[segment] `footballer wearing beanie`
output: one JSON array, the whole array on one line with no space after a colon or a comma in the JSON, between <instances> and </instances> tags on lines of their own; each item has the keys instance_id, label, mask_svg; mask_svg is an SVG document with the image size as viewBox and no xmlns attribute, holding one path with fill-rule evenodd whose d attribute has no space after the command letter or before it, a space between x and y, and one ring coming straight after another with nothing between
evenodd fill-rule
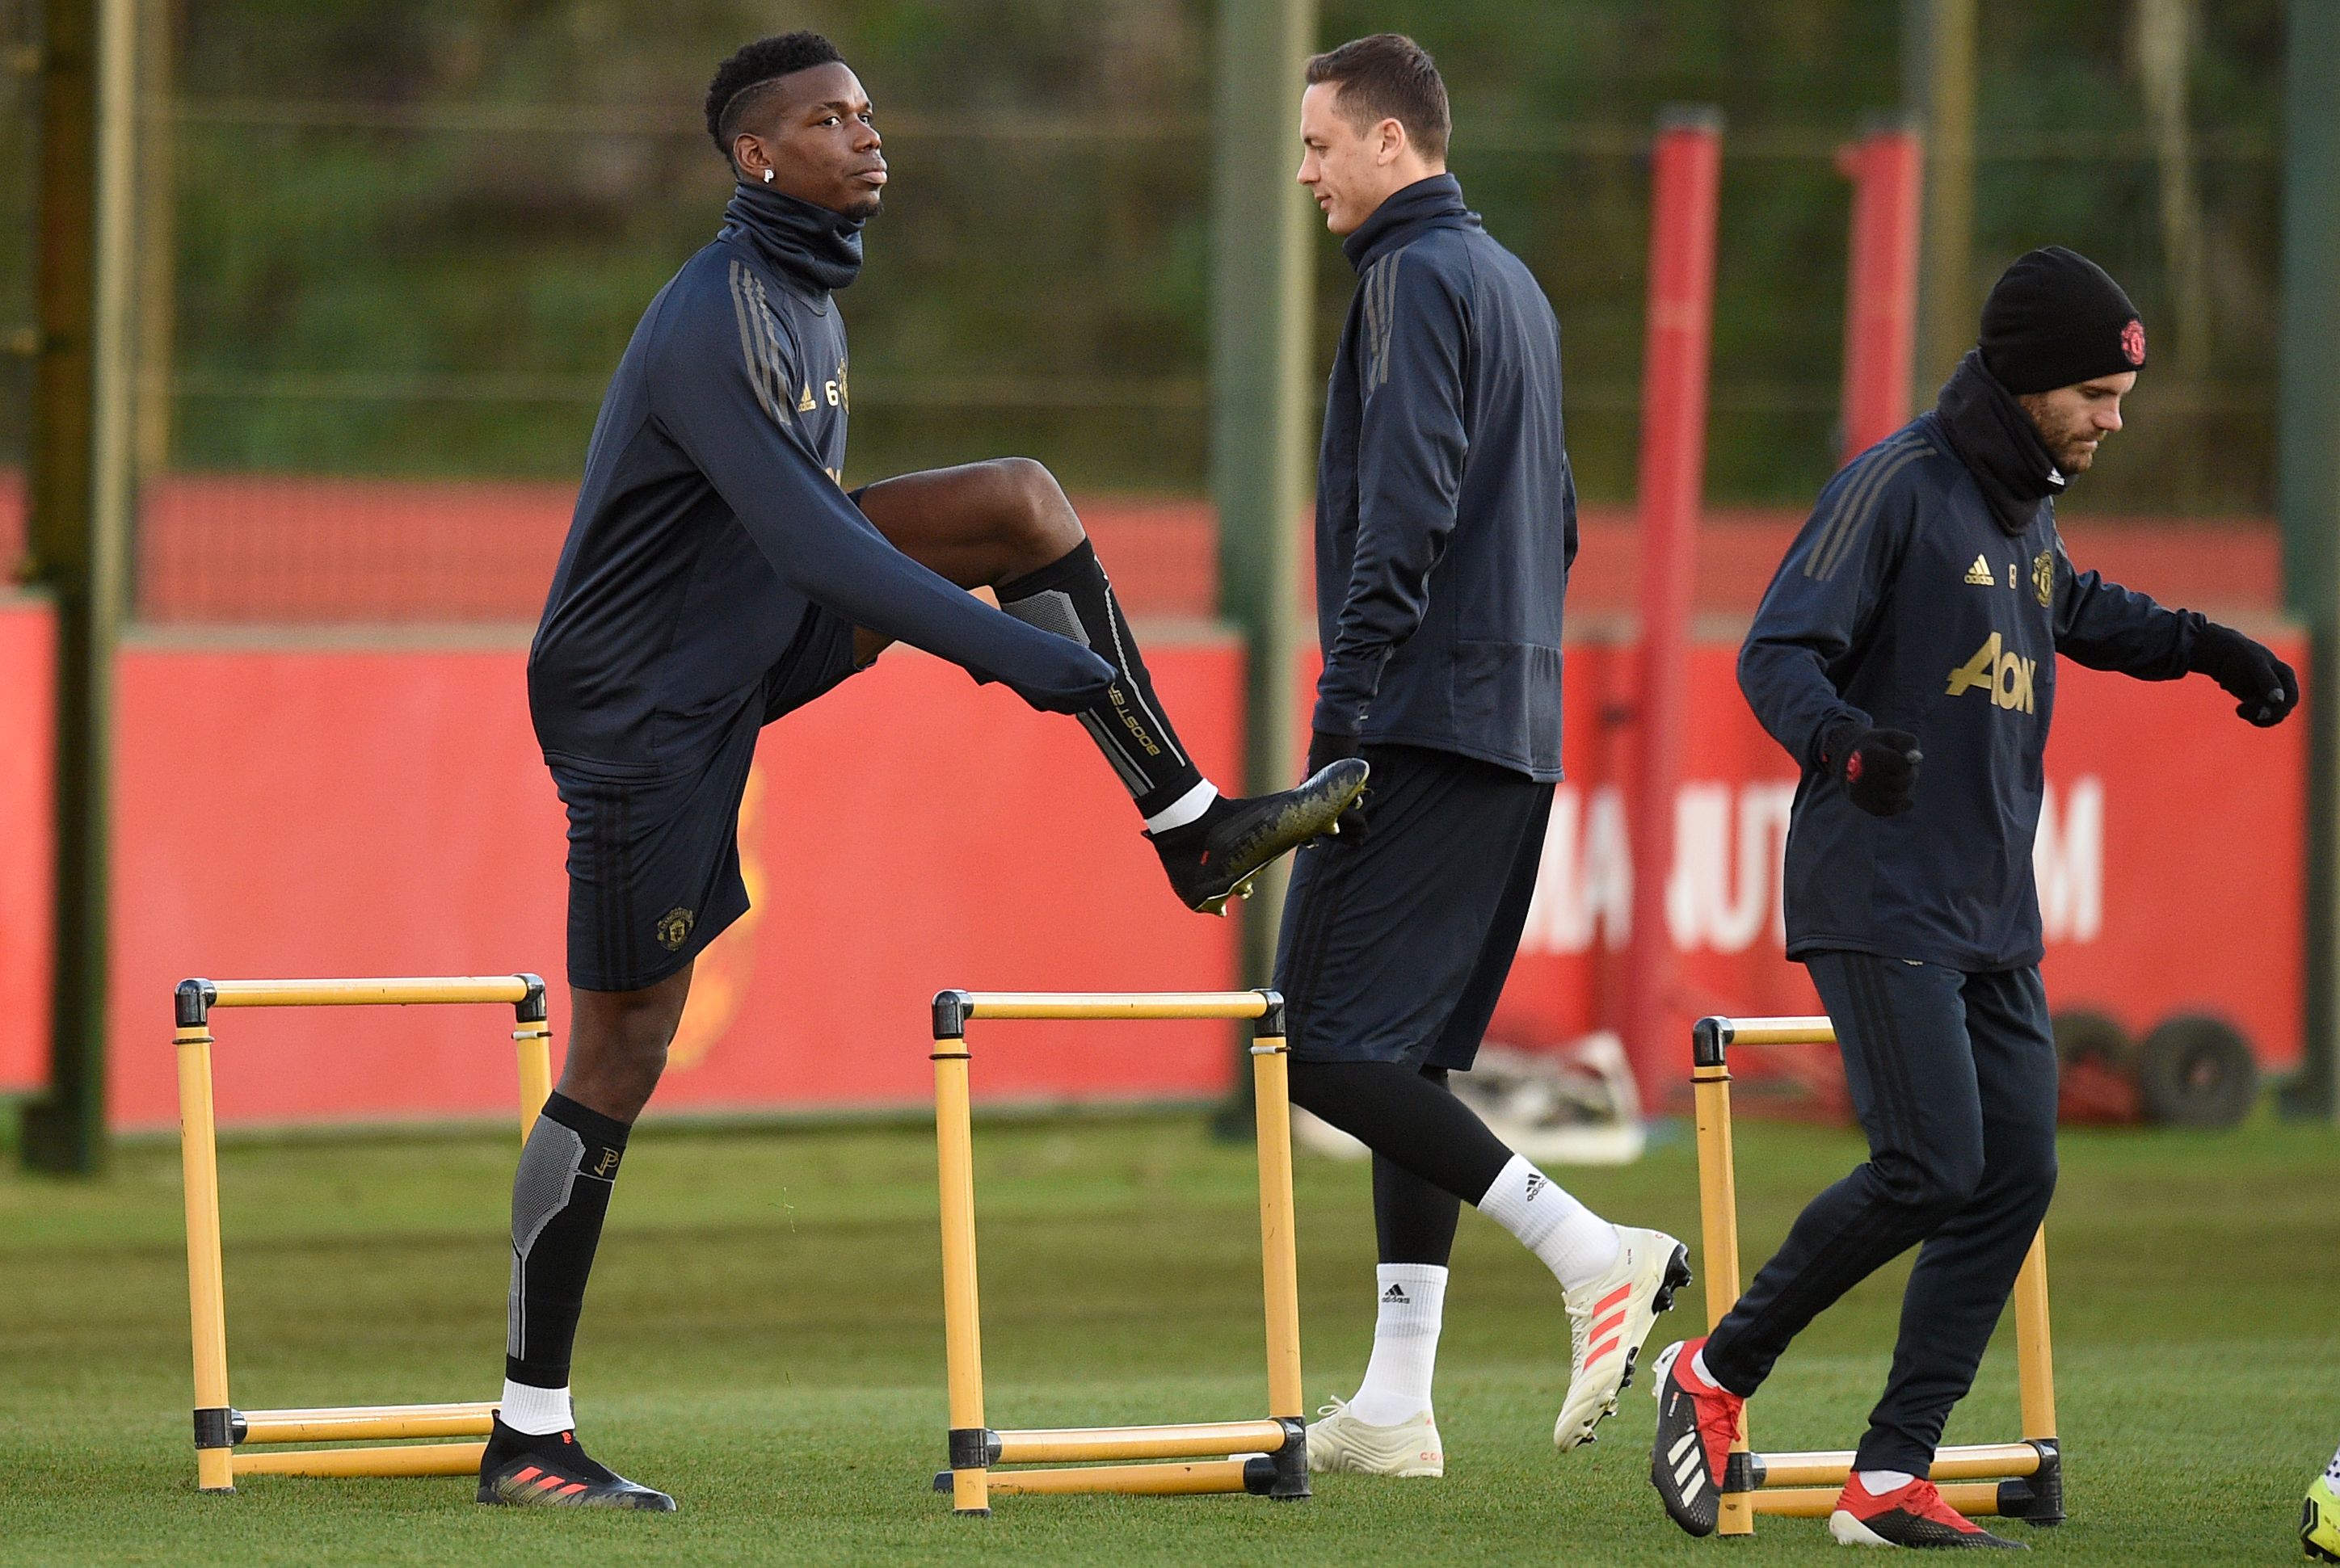
<instances>
[{"instance_id":1,"label":"footballer wearing beanie","mask_svg":"<svg viewBox=\"0 0 2340 1568\"><path fill-rule=\"evenodd\" d=\"M1674 1347L1661 1360L1652 1478L1674 1520L1697 1536L1715 1529L1725 1458L1741 1408L1800 1329L1854 1285L1915 1245L1892 1367L1829 1525L1840 1543L2011 1548L1948 1508L1927 1477L1948 1412L1966 1393L2056 1186L2057 1063L2039 967L2044 950L2032 860L2058 656L2149 681L2204 673L2223 686L2252 725L2281 723L2298 700L2295 673L2251 637L2077 569L2057 536L2054 499L2123 427L2121 405L2147 364L2146 330L2125 291L2098 266L2067 249L2048 246L2016 260L1988 297L1979 336L1929 411L1849 463L1830 481L1776 574L1740 653L1739 682L1756 715L1801 767L1785 856L1787 954L1805 964L1832 1021L1870 1157L1807 1206L1780 1248L1709 1336Z\"/></svg>"}]
</instances>

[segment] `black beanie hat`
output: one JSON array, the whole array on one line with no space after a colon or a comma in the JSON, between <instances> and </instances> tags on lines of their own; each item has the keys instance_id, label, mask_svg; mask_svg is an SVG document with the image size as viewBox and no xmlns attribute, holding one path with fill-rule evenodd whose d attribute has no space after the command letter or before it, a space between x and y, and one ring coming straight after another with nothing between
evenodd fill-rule
<instances>
[{"instance_id":1,"label":"black beanie hat","mask_svg":"<svg viewBox=\"0 0 2340 1568\"><path fill-rule=\"evenodd\" d=\"M2104 376L2141 370L2146 364L2146 337L2137 311L2119 285L2097 264L2062 246L2032 250L2012 263L1995 284L1983 309L1979 346L1988 370L2008 391L2018 394L2041 392Z\"/></svg>"}]
</instances>

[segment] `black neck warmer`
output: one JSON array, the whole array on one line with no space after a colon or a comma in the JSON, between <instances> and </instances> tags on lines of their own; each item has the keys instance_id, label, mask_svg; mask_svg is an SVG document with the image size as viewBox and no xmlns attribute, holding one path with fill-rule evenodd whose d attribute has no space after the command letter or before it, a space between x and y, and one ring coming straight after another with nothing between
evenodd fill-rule
<instances>
[{"instance_id":1,"label":"black neck warmer","mask_svg":"<svg viewBox=\"0 0 2340 1568\"><path fill-rule=\"evenodd\" d=\"M1476 225L1478 219L1465 207L1459 182L1453 174L1444 173L1422 179L1392 193L1359 227L1342 241L1344 254L1360 274L1389 250L1413 238L1422 228L1441 222L1460 226Z\"/></svg>"},{"instance_id":2,"label":"black neck warmer","mask_svg":"<svg viewBox=\"0 0 2340 1568\"><path fill-rule=\"evenodd\" d=\"M2012 395L1988 371L1978 350L1968 351L1938 396L1937 412L1953 450L1976 478L2003 529L2011 536L2021 535L2036 518L2040 502L2061 492L2066 481L2030 417Z\"/></svg>"},{"instance_id":3,"label":"black neck warmer","mask_svg":"<svg viewBox=\"0 0 2340 1568\"><path fill-rule=\"evenodd\" d=\"M862 222L762 186L741 181L726 206L724 236L743 232L777 271L818 293L841 290L852 284L862 264Z\"/></svg>"}]
</instances>

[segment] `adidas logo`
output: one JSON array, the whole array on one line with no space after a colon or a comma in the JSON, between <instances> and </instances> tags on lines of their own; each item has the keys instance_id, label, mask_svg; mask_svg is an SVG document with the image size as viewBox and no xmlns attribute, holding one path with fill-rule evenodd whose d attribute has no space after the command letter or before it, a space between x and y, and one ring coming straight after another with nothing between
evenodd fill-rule
<instances>
[{"instance_id":1,"label":"adidas logo","mask_svg":"<svg viewBox=\"0 0 2340 1568\"><path fill-rule=\"evenodd\" d=\"M1548 1178L1539 1172L1531 1172L1527 1177L1523 1201L1532 1202L1548 1183Z\"/></svg>"},{"instance_id":2,"label":"adidas logo","mask_svg":"<svg viewBox=\"0 0 2340 1568\"><path fill-rule=\"evenodd\" d=\"M1405 1304L1409 1299L1400 1284L1393 1282L1383 1295L1381 1300L1386 1304Z\"/></svg>"},{"instance_id":3,"label":"adidas logo","mask_svg":"<svg viewBox=\"0 0 2340 1568\"><path fill-rule=\"evenodd\" d=\"M1995 578L1988 562L1983 555L1978 554L1965 575L1964 581L1967 585L1988 587L1994 586Z\"/></svg>"},{"instance_id":4,"label":"adidas logo","mask_svg":"<svg viewBox=\"0 0 2340 1568\"><path fill-rule=\"evenodd\" d=\"M803 388L797 404L798 411L802 412L813 411L816 406L808 380Z\"/></svg>"}]
</instances>

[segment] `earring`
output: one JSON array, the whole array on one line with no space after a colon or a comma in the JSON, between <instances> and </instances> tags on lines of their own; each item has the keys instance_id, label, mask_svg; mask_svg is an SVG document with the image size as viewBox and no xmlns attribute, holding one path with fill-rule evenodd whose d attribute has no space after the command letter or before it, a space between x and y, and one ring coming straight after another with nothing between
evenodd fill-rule
<instances>
[{"instance_id":1,"label":"earring","mask_svg":"<svg viewBox=\"0 0 2340 1568\"><path fill-rule=\"evenodd\" d=\"M762 179L764 182L770 183L774 178L774 170L768 168L762 172Z\"/></svg>"}]
</instances>

